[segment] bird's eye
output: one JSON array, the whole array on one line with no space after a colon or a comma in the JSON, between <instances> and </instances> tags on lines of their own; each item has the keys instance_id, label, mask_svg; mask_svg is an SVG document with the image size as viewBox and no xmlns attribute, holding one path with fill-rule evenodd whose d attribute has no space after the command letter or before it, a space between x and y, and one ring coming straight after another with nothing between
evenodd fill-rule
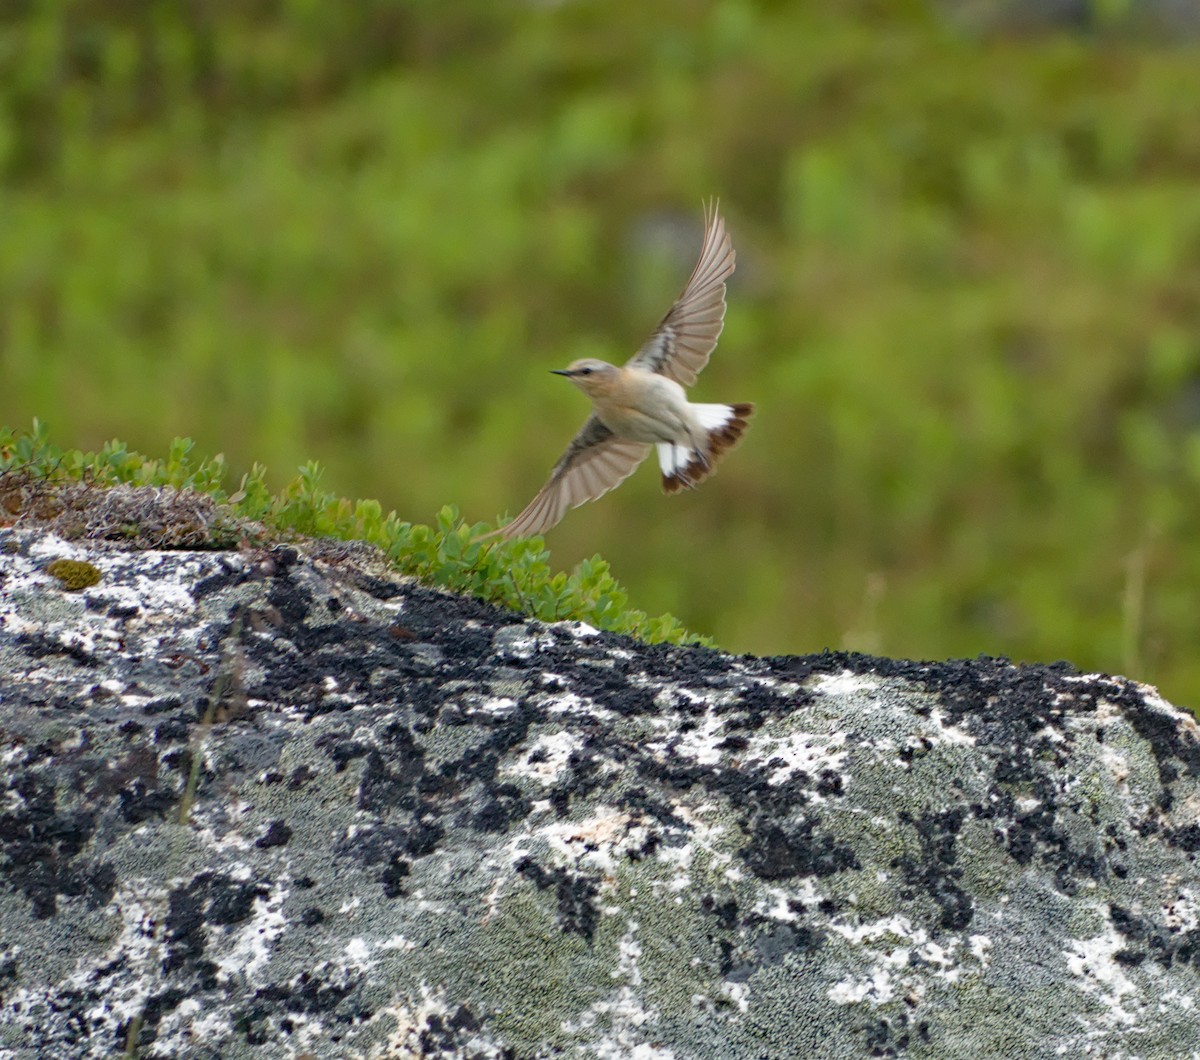
<instances>
[{"instance_id":1,"label":"bird's eye","mask_svg":"<svg viewBox=\"0 0 1200 1060\"><path fill-rule=\"evenodd\" d=\"M585 367L580 370L580 374L587 375L592 373L593 369L589 367Z\"/></svg>"}]
</instances>

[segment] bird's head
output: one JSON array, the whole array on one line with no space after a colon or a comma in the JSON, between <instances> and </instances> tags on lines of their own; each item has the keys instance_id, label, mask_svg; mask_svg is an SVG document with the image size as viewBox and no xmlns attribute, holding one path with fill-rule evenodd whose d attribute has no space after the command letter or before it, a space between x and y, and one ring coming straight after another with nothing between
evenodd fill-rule
<instances>
[{"instance_id":1,"label":"bird's head","mask_svg":"<svg viewBox=\"0 0 1200 1060\"><path fill-rule=\"evenodd\" d=\"M619 377L620 369L616 366L595 358L585 358L574 361L565 369L551 370L555 374L562 375L590 397L602 396L610 391Z\"/></svg>"}]
</instances>

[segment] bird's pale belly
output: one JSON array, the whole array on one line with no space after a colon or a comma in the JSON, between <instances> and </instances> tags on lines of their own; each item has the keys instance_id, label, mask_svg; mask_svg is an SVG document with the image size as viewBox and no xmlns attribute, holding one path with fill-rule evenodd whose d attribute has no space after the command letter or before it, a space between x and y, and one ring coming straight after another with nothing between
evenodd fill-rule
<instances>
[{"instance_id":1,"label":"bird's pale belly","mask_svg":"<svg viewBox=\"0 0 1200 1060\"><path fill-rule=\"evenodd\" d=\"M688 437L691 427L688 404L683 389L672 381L660 376L640 373L632 377L624 391L595 402L594 410L601 422L621 438L648 443L671 442Z\"/></svg>"},{"instance_id":2,"label":"bird's pale belly","mask_svg":"<svg viewBox=\"0 0 1200 1060\"><path fill-rule=\"evenodd\" d=\"M648 443L671 442L687 437L687 427L677 410L659 407L649 412L637 408L619 407L601 410L597 409L596 413L601 422L620 438Z\"/></svg>"}]
</instances>

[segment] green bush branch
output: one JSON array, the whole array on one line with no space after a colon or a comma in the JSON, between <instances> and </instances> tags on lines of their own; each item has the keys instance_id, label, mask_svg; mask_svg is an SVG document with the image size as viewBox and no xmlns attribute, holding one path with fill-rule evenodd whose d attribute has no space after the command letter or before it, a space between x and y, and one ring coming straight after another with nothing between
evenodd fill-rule
<instances>
[{"instance_id":1,"label":"green bush branch","mask_svg":"<svg viewBox=\"0 0 1200 1060\"><path fill-rule=\"evenodd\" d=\"M229 475L223 456L198 457L191 439L174 439L165 460L148 458L113 440L96 453L60 448L51 443L45 426L36 420L30 433L0 427L0 476L17 473L51 481L83 481L103 488L124 484L205 493L228 512L230 522L244 520L259 523L276 533L364 541L379 548L398 571L450 591L468 594L547 621L574 620L650 642L711 642L689 631L672 615L651 616L630 606L627 593L612 575L608 563L598 556L583 560L572 573L554 572L543 539L480 542L476 539L490 527L482 523L467 525L454 505L442 507L435 526L411 523L372 500L350 501L323 488L321 466L312 460L276 495L266 485L266 468L255 463L232 494L223 486Z\"/></svg>"}]
</instances>

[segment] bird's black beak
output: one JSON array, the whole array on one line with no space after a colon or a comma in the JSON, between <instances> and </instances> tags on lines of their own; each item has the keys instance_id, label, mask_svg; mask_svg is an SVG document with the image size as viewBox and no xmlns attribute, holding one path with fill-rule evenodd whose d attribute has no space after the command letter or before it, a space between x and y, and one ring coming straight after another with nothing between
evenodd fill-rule
<instances>
[{"instance_id":1,"label":"bird's black beak","mask_svg":"<svg viewBox=\"0 0 1200 1060\"><path fill-rule=\"evenodd\" d=\"M570 370L565 370L553 369L555 370L550 370L552 374L556 374L568 377L572 376L574 373Z\"/></svg>"}]
</instances>

